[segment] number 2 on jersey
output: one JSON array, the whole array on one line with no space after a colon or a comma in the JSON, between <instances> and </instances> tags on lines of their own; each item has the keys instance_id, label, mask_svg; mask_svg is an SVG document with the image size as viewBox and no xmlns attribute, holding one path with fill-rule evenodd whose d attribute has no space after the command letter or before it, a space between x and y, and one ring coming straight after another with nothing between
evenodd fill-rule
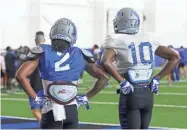
<instances>
[{"instance_id":1,"label":"number 2 on jersey","mask_svg":"<svg viewBox=\"0 0 187 130\"><path fill-rule=\"evenodd\" d=\"M148 42L141 42L139 45L139 51L140 59L141 63L146 64L151 64L153 62L153 58L152 45ZM137 59L136 50L134 43L132 43L129 45L129 49L131 49L133 62L133 65L137 65L137 61L138 63ZM148 47L149 49L149 60L146 60L144 56L145 56L144 51L144 47Z\"/></svg>"},{"instance_id":2,"label":"number 2 on jersey","mask_svg":"<svg viewBox=\"0 0 187 130\"><path fill-rule=\"evenodd\" d=\"M65 65L62 64L64 63L65 61L67 61L67 59L69 59L70 56L70 54L68 53L65 54L59 61L55 62L55 71L65 71L65 70L69 70L70 69L70 64L65 64ZM58 53L58 52L57 52ZM57 54L58 55L58 54ZM63 66L62 65L63 65Z\"/></svg>"}]
</instances>

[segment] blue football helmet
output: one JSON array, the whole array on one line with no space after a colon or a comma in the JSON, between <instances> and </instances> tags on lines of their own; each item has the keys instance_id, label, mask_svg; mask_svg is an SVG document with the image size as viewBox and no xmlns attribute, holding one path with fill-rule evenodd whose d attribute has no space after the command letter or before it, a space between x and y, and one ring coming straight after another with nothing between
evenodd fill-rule
<instances>
[{"instance_id":1,"label":"blue football helmet","mask_svg":"<svg viewBox=\"0 0 187 130\"><path fill-rule=\"evenodd\" d=\"M140 24L140 20L139 16L135 10L131 8L123 8L119 10L116 15L115 19L113 21L114 29L115 33L121 33L130 34L134 34L138 33Z\"/></svg>"},{"instance_id":2,"label":"blue football helmet","mask_svg":"<svg viewBox=\"0 0 187 130\"><path fill-rule=\"evenodd\" d=\"M75 25L71 20L64 18L60 18L62 19L57 20L53 26L52 27L50 31L50 39L52 40L56 39L60 39L64 40L68 42L72 45L76 43L77 37L77 30Z\"/></svg>"}]
</instances>

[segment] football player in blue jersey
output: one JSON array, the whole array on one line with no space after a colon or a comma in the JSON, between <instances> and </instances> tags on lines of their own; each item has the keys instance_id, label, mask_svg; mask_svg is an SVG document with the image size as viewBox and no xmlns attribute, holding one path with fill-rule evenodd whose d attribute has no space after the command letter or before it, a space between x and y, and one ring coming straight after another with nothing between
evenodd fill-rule
<instances>
[{"instance_id":1,"label":"football player in blue jersey","mask_svg":"<svg viewBox=\"0 0 187 130\"><path fill-rule=\"evenodd\" d=\"M78 118L77 105L80 106L84 104L88 107L88 100L94 96L103 89L109 78L103 71L95 65L91 53L85 50L77 48L72 45L75 44L77 37L77 32L75 24L70 20L65 18L61 18L55 22L50 31L51 45L43 44L39 46L33 48L28 56L30 60L26 62L21 66L16 75L17 79L28 95L33 99L36 104L38 103L43 105L42 110L42 117L40 125L40 128L45 129L73 129L78 127ZM77 96L77 89L76 85L81 73L85 70L92 76L98 79L95 83L93 88L90 89L86 94L87 95ZM47 97L42 97L38 96L32 88L30 83L27 77L34 71L38 66L43 84L44 95Z\"/></svg>"},{"instance_id":2,"label":"football player in blue jersey","mask_svg":"<svg viewBox=\"0 0 187 130\"><path fill-rule=\"evenodd\" d=\"M140 21L139 16L135 10L131 8L121 8L118 12L113 22L114 26L114 30L116 34L113 36L108 36L103 46L104 52L102 59L102 65L105 70L110 74L119 82L120 86L119 113L120 124L122 129L148 129L149 124L151 120L153 104L153 93L158 94L158 90L159 84L161 79L173 70L179 62L180 58L178 54L174 51L164 46L160 45L158 39L151 35L139 31ZM157 74L153 76L154 68L154 56L155 54L163 58L168 60L168 61L164 68Z\"/></svg>"},{"instance_id":3,"label":"football player in blue jersey","mask_svg":"<svg viewBox=\"0 0 187 130\"><path fill-rule=\"evenodd\" d=\"M29 76L31 86L33 89L37 94L37 95L42 96L43 96L43 88L41 78L40 80L39 68L37 67L30 76L30 78ZM41 105L39 104L35 104L33 99L29 96L29 101L30 107L32 111L32 112L36 119L40 122L41 118ZM45 39L44 34L42 31L38 31L37 33L36 31L35 40L36 45L44 44L45 43ZM29 58L28 60L30 60Z\"/></svg>"}]
</instances>

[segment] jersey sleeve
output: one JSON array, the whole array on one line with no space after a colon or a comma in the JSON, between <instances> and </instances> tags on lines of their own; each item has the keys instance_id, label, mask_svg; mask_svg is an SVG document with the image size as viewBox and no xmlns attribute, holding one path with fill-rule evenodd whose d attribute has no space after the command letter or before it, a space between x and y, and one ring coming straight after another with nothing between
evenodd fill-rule
<instances>
[{"instance_id":1,"label":"jersey sleeve","mask_svg":"<svg viewBox=\"0 0 187 130\"><path fill-rule=\"evenodd\" d=\"M95 63L93 56L93 54L87 50L83 49L81 49L82 54L85 60L90 63Z\"/></svg>"},{"instance_id":2,"label":"jersey sleeve","mask_svg":"<svg viewBox=\"0 0 187 130\"><path fill-rule=\"evenodd\" d=\"M39 55L43 53L44 51L42 47L40 46L36 46L32 48L26 57L26 60L34 60L39 57Z\"/></svg>"},{"instance_id":3,"label":"jersey sleeve","mask_svg":"<svg viewBox=\"0 0 187 130\"><path fill-rule=\"evenodd\" d=\"M160 45L163 44L163 43L160 37L157 36L152 34L151 36L151 40L152 48L154 52L155 54L155 52Z\"/></svg>"},{"instance_id":4,"label":"jersey sleeve","mask_svg":"<svg viewBox=\"0 0 187 130\"><path fill-rule=\"evenodd\" d=\"M113 49L117 55L118 44L117 46L116 42L116 38L111 36L112 35L108 35L105 40L103 46L102 44L102 49L106 50L107 49Z\"/></svg>"}]
</instances>

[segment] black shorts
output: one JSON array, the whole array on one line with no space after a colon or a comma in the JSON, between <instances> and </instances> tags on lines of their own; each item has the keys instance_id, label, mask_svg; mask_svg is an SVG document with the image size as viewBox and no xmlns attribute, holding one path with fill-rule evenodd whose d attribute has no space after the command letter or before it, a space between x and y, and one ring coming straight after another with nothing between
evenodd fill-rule
<instances>
[{"instance_id":1,"label":"black shorts","mask_svg":"<svg viewBox=\"0 0 187 130\"><path fill-rule=\"evenodd\" d=\"M13 71L7 71L7 78L15 78L15 73L17 72Z\"/></svg>"},{"instance_id":2,"label":"black shorts","mask_svg":"<svg viewBox=\"0 0 187 130\"><path fill-rule=\"evenodd\" d=\"M134 92L127 95L125 95L122 93L120 93L119 108L119 114L120 124L122 129L148 129L151 120L152 114L153 102L153 93L151 92L149 87L143 87L141 88L135 88L135 90Z\"/></svg>"},{"instance_id":3,"label":"black shorts","mask_svg":"<svg viewBox=\"0 0 187 130\"><path fill-rule=\"evenodd\" d=\"M3 71L1 69L1 77L2 79L5 75Z\"/></svg>"},{"instance_id":4,"label":"black shorts","mask_svg":"<svg viewBox=\"0 0 187 130\"><path fill-rule=\"evenodd\" d=\"M180 63L179 66L179 68L184 68L185 64L184 63Z\"/></svg>"},{"instance_id":5,"label":"black shorts","mask_svg":"<svg viewBox=\"0 0 187 130\"><path fill-rule=\"evenodd\" d=\"M66 105L68 106L63 106L65 107L66 119L62 121L55 121L54 119L53 112L52 110L44 114L42 114L42 120L41 118L40 128L43 129L74 129L78 128L78 115L77 106L75 105Z\"/></svg>"}]
</instances>

